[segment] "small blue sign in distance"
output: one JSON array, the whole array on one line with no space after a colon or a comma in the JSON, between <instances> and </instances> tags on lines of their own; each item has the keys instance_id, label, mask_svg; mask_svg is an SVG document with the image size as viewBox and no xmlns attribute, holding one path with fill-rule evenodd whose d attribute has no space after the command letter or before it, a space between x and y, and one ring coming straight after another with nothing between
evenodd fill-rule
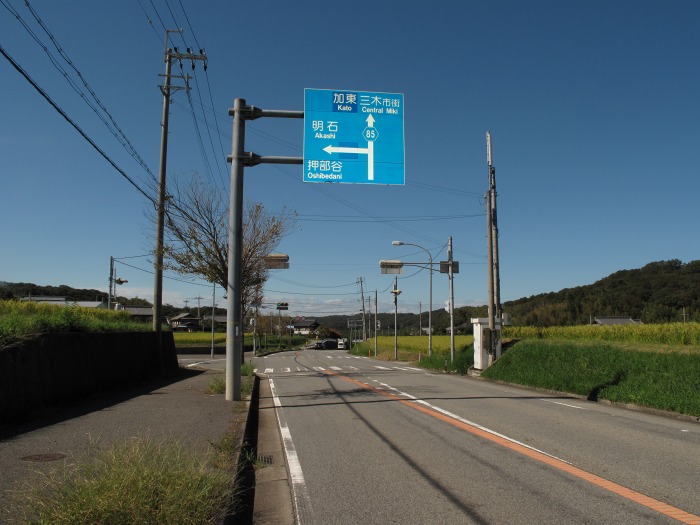
<instances>
[{"instance_id":1,"label":"small blue sign in distance","mask_svg":"<svg viewBox=\"0 0 700 525\"><path fill-rule=\"evenodd\" d=\"M400 94L338 90L305 89L303 165L304 171L303 182L326 182L391 185L405 185L404 154L404 96Z\"/></svg>"}]
</instances>

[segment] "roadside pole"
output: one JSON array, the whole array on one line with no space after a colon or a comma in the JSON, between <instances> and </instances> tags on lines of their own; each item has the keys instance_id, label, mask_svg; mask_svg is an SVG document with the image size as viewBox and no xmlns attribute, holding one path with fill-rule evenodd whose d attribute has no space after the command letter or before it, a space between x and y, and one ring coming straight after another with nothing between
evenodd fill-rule
<instances>
[{"instance_id":1,"label":"roadside pole","mask_svg":"<svg viewBox=\"0 0 700 525\"><path fill-rule=\"evenodd\" d=\"M304 111L266 110L247 105L245 99L235 98L233 108L229 110L229 115L233 117L231 166L231 184L229 208L229 242L227 288L227 329L226 352L226 400L241 400L241 365L243 356L242 297L242 259L243 187L244 167L257 165L263 163L286 164L303 164L303 157L284 157L262 156L244 151L245 137L245 121L265 117L292 118L304 118Z\"/></svg>"}]
</instances>

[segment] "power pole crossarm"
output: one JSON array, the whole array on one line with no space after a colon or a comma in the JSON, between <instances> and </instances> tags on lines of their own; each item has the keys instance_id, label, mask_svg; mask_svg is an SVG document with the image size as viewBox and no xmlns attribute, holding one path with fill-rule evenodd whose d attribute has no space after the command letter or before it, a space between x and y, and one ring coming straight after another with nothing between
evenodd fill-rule
<instances>
[{"instance_id":1,"label":"power pole crossarm","mask_svg":"<svg viewBox=\"0 0 700 525\"><path fill-rule=\"evenodd\" d=\"M205 71L207 67L207 58L202 49L199 54L194 54L188 48L186 53L179 52L178 48L169 49L169 33L183 33L182 29L166 30L164 60L166 65L164 77L164 83L160 88L164 98L163 105L162 125L158 193L155 255L154 260L154 275L153 330L157 335L158 354L161 355L162 345L161 332L163 277L164 225L166 190L166 176L169 118L169 109L171 92L177 90L189 90L187 83L189 77L173 76L171 72L173 60L177 60L182 66L182 60L190 60L193 70L195 61L203 61ZM172 78L184 78L186 83L184 87L171 85Z\"/></svg>"}]
</instances>

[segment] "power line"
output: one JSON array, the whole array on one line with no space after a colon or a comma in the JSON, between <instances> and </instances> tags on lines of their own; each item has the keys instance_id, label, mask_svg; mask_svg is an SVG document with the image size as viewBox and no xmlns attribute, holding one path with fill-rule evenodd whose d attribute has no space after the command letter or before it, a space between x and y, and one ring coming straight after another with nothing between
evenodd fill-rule
<instances>
[{"instance_id":1,"label":"power line","mask_svg":"<svg viewBox=\"0 0 700 525\"><path fill-rule=\"evenodd\" d=\"M75 92L103 123L108 130L127 152L144 170L155 183L155 177L143 159L128 138L77 67L63 49L55 37L27 0L24 2L35 20L50 39L60 56L76 74L91 96L107 118L95 107L69 73L17 11L4 0L0 0L3 6L14 15L34 41L40 46L52 64Z\"/></svg>"},{"instance_id":2,"label":"power line","mask_svg":"<svg viewBox=\"0 0 700 525\"><path fill-rule=\"evenodd\" d=\"M161 42L161 38L160 35L156 29L153 24L153 22L148 14L141 1L142 0L137 0L145 16L146 16L147 22L153 30L158 41Z\"/></svg>"},{"instance_id":3,"label":"power line","mask_svg":"<svg viewBox=\"0 0 700 525\"><path fill-rule=\"evenodd\" d=\"M356 281L351 283L339 285L327 286L316 285L304 283L301 283L283 278L277 275L275 275L274 279L290 284L292 284L309 288L317 288L326 289L341 288L345 287L354 286L357 284Z\"/></svg>"},{"instance_id":4,"label":"power line","mask_svg":"<svg viewBox=\"0 0 700 525\"><path fill-rule=\"evenodd\" d=\"M41 94L44 98L75 130L106 160L135 188L145 197L156 206L156 201L148 194L132 179L79 127L51 98L24 70L20 65L11 58L0 43L0 52L11 64L32 86L35 90Z\"/></svg>"},{"instance_id":5,"label":"power line","mask_svg":"<svg viewBox=\"0 0 700 525\"><path fill-rule=\"evenodd\" d=\"M167 29L158 11L153 2L153 0L149 0L150 3L152 7L155 12L158 19L162 27L163 32L167 32Z\"/></svg>"},{"instance_id":6,"label":"power line","mask_svg":"<svg viewBox=\"0 0 700 525\"><path fill-rule=\"evenodd\" d=\"M184 279L180 279L173 277L167 276L163 277L170 280L184 283L189 284L196 286L207 287L207 288L211 287L211 283L205 284L199 283L192 281ZM152 275L154 274L154 270L148 270L141 268L119 261L115 257L115 262L118 262L123 265L142 272Z\"/></svg>"},{"instance_id":7,"label":"power line","mask_svg":"<svg viewBox=\"0 0 700 525\"><path fill-rule=\"evenodd\" d=\"M296 216L296 220L314 222L344 222L353 223L376 222L377 218L371 217L345 216L331 215L313 215L300 215ZM486 213L478 213L480 214L464 215L434 216L422 216L400 217L393 216L381 217L381 220L387 222L419 222L428 221L455 220L468 218L483 217Z\"/></svg>"}]
</instances>

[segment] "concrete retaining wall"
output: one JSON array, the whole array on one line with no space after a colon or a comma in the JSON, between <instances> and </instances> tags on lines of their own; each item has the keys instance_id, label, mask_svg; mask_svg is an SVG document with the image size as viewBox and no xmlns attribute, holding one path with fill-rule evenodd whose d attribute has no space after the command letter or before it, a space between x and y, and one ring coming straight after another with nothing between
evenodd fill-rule
<instances>
[{"instance_id":1,"label":"concrete retaining wall","mask_svg":"<svg viewBox=\"0 0 700 525\"><path fill-rule=\"evenodd\" d=\"M158 357L156 334L151 332L115 332L111 333L62 333L42 334L30 340L0 348L0 427L23 419L37 410L81 399L98 392L158 377L171 370L176 370L178 366L172 332L162 332L163 342L162 359Z\"/></svg>"}]
</instances>

